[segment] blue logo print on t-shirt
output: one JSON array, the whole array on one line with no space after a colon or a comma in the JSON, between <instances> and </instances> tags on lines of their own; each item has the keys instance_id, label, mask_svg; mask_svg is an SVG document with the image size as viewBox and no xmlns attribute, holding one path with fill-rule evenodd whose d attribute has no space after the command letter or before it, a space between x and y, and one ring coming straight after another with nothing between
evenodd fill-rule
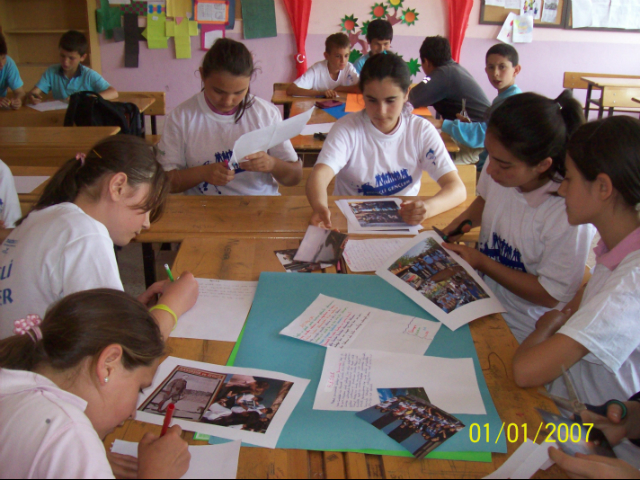
<instances>
[{"instance_id":1,"label":"blue logo print on t-shirt","mask_svg":"<svg viewBox=\"0 0 640 480\"><path fill-rule=\"evenodd\" d=\"M498 262L514 270L527 273L526 268L522 260L522 255L520 251L512 246L505 240L501 238L498 234L494 232L492 238L493 248L490 248L488 243L480 247L480 252L486 255L493 260Z\"/></svg>"},{"instance_id":2,"label":"blue logo print on t-shirt","mask_svg":"<svg viewBox=\"0 0 640 480\"><path fill-rule=\"evenodd\" d=\"M376 175L376 187L372 186L368 183L361 186L357 191L365 196L385 196L394 195L404 190L413 183L413 179L406 168L400 171L385 173Z\"/></svg>"},{"instance_id":3,"label":"blue logo print on t-shirt","mask_svg":"<svg viewBox=\"0 0 640 480\"><path fill-rule=\"evenodd\" d=\"M215 153L214 157L215 159L215 163L226 163L230 162L233 155L233 150L226 150L228 151L219 152ZM197 187L200 192L205 195L209 191L209 187L212 186L208 182L204 182ZM245 170L236 167L235 172L237 174L244 172ZM213 186L216 190L218 194L222 195L222 192L215 186ZM202 165L208 165L212 164L212 161L207 161Z\"/></svg>"}]
</instances>

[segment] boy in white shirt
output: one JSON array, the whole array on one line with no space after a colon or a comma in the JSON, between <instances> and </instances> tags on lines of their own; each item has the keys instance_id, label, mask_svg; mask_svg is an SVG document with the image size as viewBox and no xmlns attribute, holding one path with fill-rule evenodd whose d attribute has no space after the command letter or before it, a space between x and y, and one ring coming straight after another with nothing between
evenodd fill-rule
<instances>
[{"instance_id":1,"label":"boy in white shirt","mask_svg":"<svg viewBox=\"0 0 640 480\"><path fill-rule=\"evenodd\" d=\"M338 33L328 37L325 44L325 60L315 64L303 75L294 82L287 90L287 95L294 96L302 96L335 98L341 93L360 93L358 86L359 76L355 68L349 61L351 50L351 44L348 36L342 33Z\"/></svg>"}]
</instances>

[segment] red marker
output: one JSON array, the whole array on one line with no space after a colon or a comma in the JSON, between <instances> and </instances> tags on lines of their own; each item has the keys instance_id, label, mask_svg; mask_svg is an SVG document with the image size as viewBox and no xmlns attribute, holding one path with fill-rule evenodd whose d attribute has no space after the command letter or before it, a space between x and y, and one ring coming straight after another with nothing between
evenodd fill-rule
<instances>
[{"instance_id":1,"label":"red marker","mask_svg":"<svg viewBox=\"0 0 640 480\"><path fill-rule=\"evenodd\" d=\"M160 437L161 437L165 436L168 430L174 414L175 409L175 405L173 403L168 406L163 426Z\"/></svg>"}]
</instances>

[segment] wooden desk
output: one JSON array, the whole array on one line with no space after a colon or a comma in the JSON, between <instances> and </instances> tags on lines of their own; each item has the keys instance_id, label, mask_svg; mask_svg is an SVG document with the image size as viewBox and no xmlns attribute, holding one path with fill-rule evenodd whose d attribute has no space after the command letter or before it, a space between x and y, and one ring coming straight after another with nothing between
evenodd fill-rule
<instances>
[{"instance_id":1,"label":"wooden desk","mask_svg":"<svg viewBox=\"0 0 640 480\"><path fill-rule=\"evenodd\" d=\"M504 463L509 456L494 454L492 464L385 457L353 453L315 452L300 450L275 450L242 447L237 478L411 478L480 478L492 472ZM484 375L500 416L505 423L527 424L529 431L538 431L541 421L534 408L557 411L550 401L536 393L535 389L525 390L518 388L512 380L511 363L518 345L501 316L491 316L472 323L471 329ZM176 272L188 270L198 277L232 280L256 281L262 271L283 271L273 252L280 249L297 248L299 241L292 239L219 237L215 238L189 238L184 241L173 267ZM231 343L172 338L167 343L173 355L182 358L217 364L225 364L233 347ZM119 428L105 439L107 449L115 439L139 441L147 430L159 434L160 427L127 420L124 426ZM555 467L549 471L540 473L538 478L553 478L564 477L559 468ZM184 438L193 444L204 444L192 440L192 433L185 433ZM521 443L509 444L509 454L513 453Z\"/></svg>"},{"instance_id":2,"label":"wooden desk","mask_svg":"<svg viewBox=\"0 0 640 480\"><path fill-rule=\"evenodd\" d=\"M292 105L299 102L307 102L312 101L312 103L326 99L326 97L296 97L287 95L286 88L282 88L276 85L274 91L271 102L276 105L282 105L284 109L284 119L288 119L291 115ZM340 96L336 99L346 103L346 95L344 96Z\"/></svg>"},{"instance_id":3,"label":"wooden desk","mask_svg":"<svg viewBox=\"0 0 640 480\"><path fill-rule=\"evenodd\" d=\"M595 77L584 77L580 78L588 84L585 110L585 114L588 119L589 110L591 102L599 106L599 119L603 118L605 108L609 109L609 116L613 115L615 108L635 108L634 103L631 98L640 96L640 78L617 78ZM594 88L602 89L602 95L600 101L592 101L591 96Z\"/></svg>"},{"instance_id":4,"label":"wooden desk","mask_svg":"<svg viewBox=\"0 0 640 480\"><path fill-rule=\"evenodd\" d=\"M295 150L301 153L317 153L323 148L324 141L315 139L313 135L304 136L300 135L291 140L293 146ZM312 125L328 123L335 123L337 119L321 109L316 109L313 114L308 124ZM295 102L291 108L291 116L295 116L307 111L315 106L315 101L306 100ZM449 153L456 153L460 152L460 148L447 133L441 132L441 136Z\"/></svg>"},{"instance_id":5,"label":"wooden desk","mask_svg":"<svg viewBox=\"0 0 640 480\"><path fill-rule=\"evenodd\" d=\"M66 113L66 110L59 110L47 112L40 112L31 108L24 104L20 110L0 110L0 127L16 127L20 126L29 127L63 127ZM132 94L128 93L119 96L114 102L118 102L135 103L143 114L156 101L154 98L144 94Z\"/></svg>"},{"instance_id":6,"label":"wooden desk","mask_svg":"<svg viewBox=\"0 0 640 480\"><path fill-rule=\"evenodd\" d=\"M10 166L39 166L58 167L80 152L86 152L94 145L105 138L116 134L120 131L120 127L0 127L0 159Z\"/></svg>"}]
</instances>

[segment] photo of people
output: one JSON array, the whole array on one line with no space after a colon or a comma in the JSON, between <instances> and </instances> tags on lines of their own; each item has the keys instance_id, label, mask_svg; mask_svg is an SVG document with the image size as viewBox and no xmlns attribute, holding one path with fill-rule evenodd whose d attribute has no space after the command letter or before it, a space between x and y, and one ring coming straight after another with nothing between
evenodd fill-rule
<instances>
[{"instance_id":1,"label":"photo of people","mask_svg":"<svg viewBox=\"0 0 640 480\"><path fill-rule=\"evenodd\" d=\"M275 254L282 265L288 273L309 273L321 270L324 268L328 268L332 265L327 264L300 262L294 260L298 250L294 249L286 250L276 251Z\"/></svg>"},{"instance_id":2,"label":"photo of people","mask_svg":"<svg viewBox=\"0 0 640 480\"><path fill-rule=\"evenodd\" d=\"M452 312L461 307L479 300L491 298L487 293L439 244L434 238L428 238L418 244L392 264L389 271L438 307L447 314Z\"/></svg>"},{"instance_id":3,"label":"photo of people","mask_svg":"<svg viewBox=\"0 0 640 480\"><path fill-rule=\"evenodd\" d=\"M294 259L298 262L317 263L323 263L334 265L341 259L348 240L348 236L335 231L327 230L310 225Z\"/></svg>"},{"instance_id":4,"label":"photo of people","mask_svg":"<svg viewBox=\"0 0 640 480\"><path fill-rule=\"evenodd\" d=\"M381 403L356 414L357 416L376 427L409 451L417 458L423 458L465 427L459 420L429 403L427 393L421 388L409 388L405 389L378 389Z\"/></svg>"},{"instance_id":5,"label":"photo of people","mask_svg":"<svg viewBox=\"0 0 640 480\"><path fill-rule=\"evenodd\" d=\"M349 206L356 218L360 226L364 228L387 227L409 227L400 216L400 210L398 204L394 201L387 200L383 201L349 202Z\"/></svg>"},{"instance_id":6,"label":"photo of people","mask_svg":"<svg viewBox=\"0 0 640 480\"><path fill-rule=\"evenodd\" d=\"M165 415L168 405L172 403L176 406L174 417L224 427L264 434L268 430L270 423L293 386L292 382L252 376L223 374L185 367L179 365L141 406L139 410L149 414Z\"/></svg>"}]
</instances>

